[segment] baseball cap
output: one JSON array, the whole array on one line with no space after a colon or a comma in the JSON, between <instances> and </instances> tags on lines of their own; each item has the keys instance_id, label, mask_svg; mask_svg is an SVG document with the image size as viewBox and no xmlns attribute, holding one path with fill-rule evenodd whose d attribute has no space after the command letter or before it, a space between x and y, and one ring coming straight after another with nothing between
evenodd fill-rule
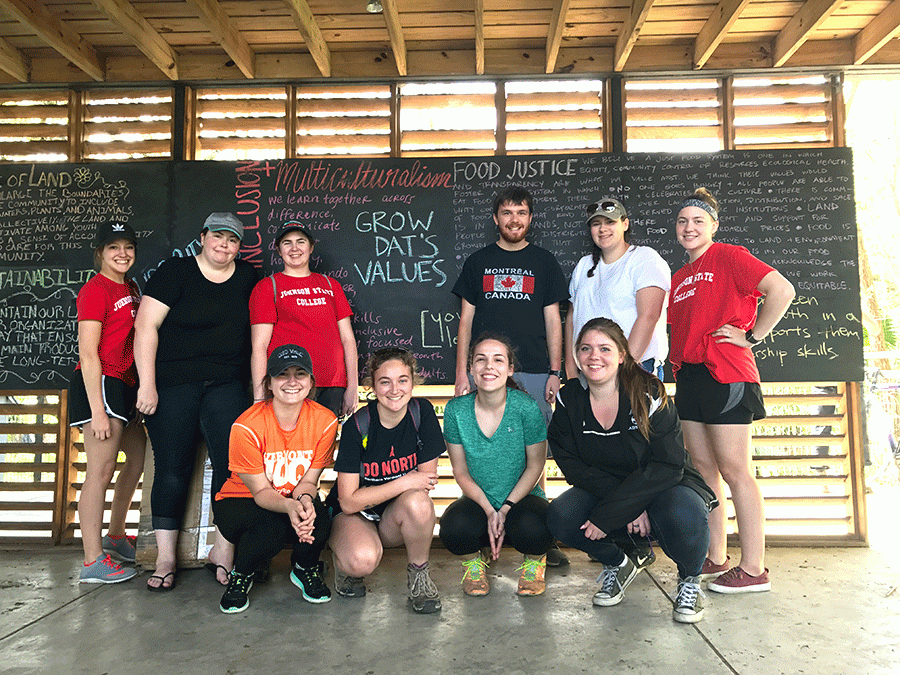
<instances>
[{"instance_id":1,"label":"baseball cap","mask_svg":"<svg viewBox=\"0 0 900 675\"><path fill-rule=\"evenodd\" d=\"M114 221L110 221L99 225L95 234L94 243L94 248L101 248L114 241L121 239L130 240L133 244L137 245L137 238L134 230L127 224Z\"/></svg>"},{"instance_id":2,"label":"baseball cap","mask_svg":"<svg viewBox=\"0 0 900 675\"><path fill-rule=\"evenodd\" d=\"M275 243L276 249L280 244L282 238L293 232L300 232L309 241L311 245L315 245L315 240L306 228L296 222L286 222L279 230L275 239Z\"/></svg>"},{"instance_id":3,"label":"baseball cap","mask_svg":"<svg viewBox=\"0 0 900 675\"><path fill-rule=\"evenodd\" d=\"M234 214L225 212L214 212L209 215L204 223L204 228L210 231L229 231L236 235L239 239L243 240L244 230L242 223Z\"/></svg>"},{"instance_id":4,"label":"baseball cap","mask_svg":"<svg viewBox=\"0 0 900 675\"><path fill-rule=\"evenodd\" d=\"M313 368L311 358L306 350L298 345L290 344L285 344L275 349L269 357L267 363L267 373L269 377L276 377L292 366L296 366L311 375L313 374Z\"/></svg>"},{"instance_id":5,"label":"baseball cap","mask_svg":"<svg viewBox=\"0 0 900 675\"><path fill-rule=\"evenodd\" d=\"M615 221L627 216L627 211L620 201L610 196L606 196L591 204L586 208L587 214L586 224L590 224L591 220L597 216L603 216L613 221Z\"/></svg>"}]
</instances>

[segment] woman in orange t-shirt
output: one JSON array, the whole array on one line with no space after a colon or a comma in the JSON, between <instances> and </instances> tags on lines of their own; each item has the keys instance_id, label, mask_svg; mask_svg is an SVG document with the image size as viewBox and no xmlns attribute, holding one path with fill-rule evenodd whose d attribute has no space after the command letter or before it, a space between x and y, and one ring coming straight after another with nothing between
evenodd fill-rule
<instances>
[{"instance_id":1,"label":"woman in orange t-shirt","mask_svg":"<svg viewBox=\"0 0 900 675\"><path fill-rule=\"evenodd\" d=\"M312 603L327 603L332 596L324 581L324 563L318 560L330 534L330 520L318 494L318 482L322 472L332 461L337 422L334 414L309 398L315 386L312 362L307 350L289 343L278 348L268 358L265 382L268 399L257 403L241 415L232 426L229 448L229 468L232 473L216 496L213 508L216 523L225 539L232 544L233 569L229 573L229 584L220 602L220 609L227 614L241 612L249 607L249 592L253 584L254 571L263 567L288 543L292 546L290 581L300 589L304 599Z\"/></svg>"}]
</instances>

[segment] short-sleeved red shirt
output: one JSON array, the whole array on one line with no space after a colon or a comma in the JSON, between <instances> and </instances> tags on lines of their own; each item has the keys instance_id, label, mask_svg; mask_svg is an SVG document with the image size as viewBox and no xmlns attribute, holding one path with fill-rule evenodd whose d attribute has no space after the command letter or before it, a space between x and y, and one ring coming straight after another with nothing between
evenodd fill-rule
<instances>
[{"instance_id":1,"label":"short-sleeved red shirt","mask_svg":"<svg viewBox=\"0 0 900 675\"><path fill-rule=\"evenodd\" d=\"M134 360L133 346L134 338L134 320L140 301L140 293L136 284L128 278L122 285L101 274L95 274L80 290L76 301L78 321L99 321L101 326L99 353L102 375L116 377L130 386L137 385L137 375ZM76 368L80 369L80 362Z\"/></svg>"},{"instance_id":2,"label":"short-sleeved red shirt","mask_svg":"<svg viewBox=\"0 0 900 675\"><path fill-rule=\"evenodd\" d=\"M276 348L284 344L298 344L308 351L312 360L316 385L322 387L347 387L347 376L343 349L338 328L338 321L353 314L340 283L321 274L314 273L306 277L294 277L279 272L262 280L255 286L250 299L250 324L273 324L273 333L268 347L267 356Z\"/></svg>"},{"instance_id":3,"label":"short-sleeved red shirt","mask_svg":"<svg viewBox=\"0 0 900 675\"><path fill-rule=\"evenodd\" d=\"M773 268L755 257L744 247L715 242L700 258L677 271L673 276L668 308L668 323L672 325L670 355L673 371L676 375L682 363L701 363L706 365L714 378L721 383L744 382L759 382L759 374L752 350L727 343L716 342L711 333L727 323L746 331L753 327L757 316L757 299L762 296L757 289L758 284Z\"/></svg>"}]
</instances>

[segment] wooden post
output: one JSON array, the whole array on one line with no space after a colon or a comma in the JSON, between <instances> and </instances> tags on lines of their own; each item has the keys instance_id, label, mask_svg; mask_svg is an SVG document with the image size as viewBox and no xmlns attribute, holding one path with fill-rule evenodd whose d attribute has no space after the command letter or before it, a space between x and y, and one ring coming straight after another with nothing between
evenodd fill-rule
<instances>
[{"instance_id":1,"label":"wooden post","mask_svg":"<svg viewBox=\"0 0 900 675\"><path fill-rule=\"evenodd\" d=\"M848 422L845 445L849 461L851 492L851 499L848 505L853 523L853 530L854 538L868 545L868 528L866 506L866 494L864 468L862 425L863 403L860 382L848 382L845 386L846 413Z\"/></svg>"},{"instance_id":2,"label":"wooden post","mask_svg":"<svg viewBox=\"0 0 900 675\"><path fill-rule=\"evenodd\" d=\"M57 466L54 496L52 535L52 544L57 545L62 543L73 518L69 515L68 506L75 496L73 469L74 459L73 435L68 422L68 411L67 390L60 390L57 414L58 421L56 462Z\"/></svg>"}]
</instances>

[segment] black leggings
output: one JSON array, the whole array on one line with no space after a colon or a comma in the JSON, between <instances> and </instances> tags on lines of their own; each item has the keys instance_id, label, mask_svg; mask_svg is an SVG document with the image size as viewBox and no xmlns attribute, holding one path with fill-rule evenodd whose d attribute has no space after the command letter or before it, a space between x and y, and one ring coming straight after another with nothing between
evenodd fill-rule
<instances>
[{"instance_id":1,"label":"black leggings","mask_svg":"<svg viewBox=\"0 0 900 675\"><path fill-rule=\"evenodd\" d=\"M236 546L234 570L240 573L250 573L263 567L289 543L292 547L291 561L302 567L314 567L327 542L331 527L326 508L318 498L314 502L315 513L314 542L310 543L299 541L287 514L270 511L261 507L251 498L234 497L213 501L213 511L216 524L224 537Z\"/></svg>"},{"instance_id":2,"label":"black leggings","mask_svg":"<svg viewBox=\"0 0 900 675\"><path fill-rule=\"evenodd\" d=\"M455 555L468 555L490 545L487 516L485 512L473 499L463 496L447 507L440 520L440 537L446 549ZM546 516L549 506L548 500L530 493L509 509L505 522L506 535L504 541L523 554L537 556L545 554L552 544L552 537L547 525Z\"/></svg>"}]
</instances>

